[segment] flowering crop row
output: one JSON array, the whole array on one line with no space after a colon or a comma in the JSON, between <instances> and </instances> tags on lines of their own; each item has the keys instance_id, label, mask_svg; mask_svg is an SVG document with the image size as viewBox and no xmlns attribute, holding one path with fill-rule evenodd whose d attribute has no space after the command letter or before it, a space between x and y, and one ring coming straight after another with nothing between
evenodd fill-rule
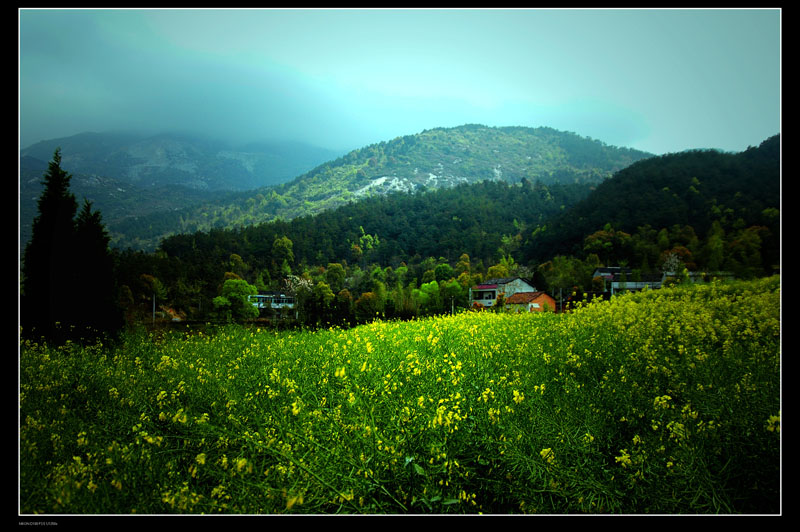
<instances>
[{"instance_id":1,"label":"flowering crop row","mask_svg":"<svg viewBox=\"0 0 800 532\"><path fill-rule=\"evenodd\" d=\"M21 346L20 409L21 513L508 513L640 513L775 512L779 510L780 442L780 314L778 278L752 282L670 289L621 296L609 302L589 304L568 314L512 314L471 313L406 322L376 322L348 330L278 331L232 326L209 332L172 333L159 337L132 333L121 345L52 348L27 342Z\"/></svg>"}]
</instances>

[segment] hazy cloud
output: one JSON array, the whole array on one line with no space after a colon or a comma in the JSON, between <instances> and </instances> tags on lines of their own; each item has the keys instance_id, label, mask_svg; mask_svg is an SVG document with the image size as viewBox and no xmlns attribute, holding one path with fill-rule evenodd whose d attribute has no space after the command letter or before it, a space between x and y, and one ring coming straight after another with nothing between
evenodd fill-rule
<instances>
[{"instance_id":1,"label":"hazy cloud","mask_svg":"<svg viewBox=\"0 0 800 532\"><path fill-rule=\"evenodd\" d=\"M660 153L698 147L739 151L780 131L780 10L50 10L20 10L20 145L91 130L186 130L235 141L291 138L337 149L350 149L429 128L465 124L551 126L612 143Z\"/></svg>"}]
</instances>

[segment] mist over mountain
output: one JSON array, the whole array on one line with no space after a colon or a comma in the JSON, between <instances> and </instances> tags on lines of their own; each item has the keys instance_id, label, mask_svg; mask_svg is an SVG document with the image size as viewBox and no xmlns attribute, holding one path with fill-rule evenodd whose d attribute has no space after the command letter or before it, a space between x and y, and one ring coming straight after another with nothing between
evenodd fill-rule
<instances>
[{"instance_id":1,"label":"mist over mountain","mask_svg":"<svg viewBox=\"0 0 800 532\"><path fill-rule=\"evenodd\" d=\"M41 179L56 149L61 148L62 167L72 174L71 188L79 200L89 199L102 214L110 232L120 239L118 228L129 220L149 216L157 217L203 203L227 197L233 192L274 185L287 181L325 161L338 156L339 152L294 141L275 141L235 145L221 141L193 135L179 134L144 135L132 133L86 133L39 142L20 150L20 243L23 248L29 237L32 221L36 214L36 202L41 192ZM135 235L125 241L128 246L140 247Z\"/></svg>"},{"instance_id":2,"label":"mist over mountain","mask_svg":"<svg viewBox=\"0 0 800 532\"><path fill-rule=\"evenodd\" d=\"M246 190L285 182L323 162L341 154L335 151L294 141L262 142L236 145L206 137L171 133L148 136L129 133L83 133L73 136L39 142L21 150L20 157L49 161L55 149L60 147L62 152L62 166L72 173L108 177L145 188L166 185L178 185L197 190Z\"/></svg>"}]
</instances>

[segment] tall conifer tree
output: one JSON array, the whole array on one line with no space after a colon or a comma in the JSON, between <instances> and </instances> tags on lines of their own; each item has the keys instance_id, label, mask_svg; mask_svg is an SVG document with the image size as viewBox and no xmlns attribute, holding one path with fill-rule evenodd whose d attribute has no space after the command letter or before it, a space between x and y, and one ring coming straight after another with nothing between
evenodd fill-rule
<instances>
[{"instance_id":1,"label":"tall conifer tree","mask_svg":"<svg viewBox=\"0 0 800 532\"><path fill-rule=\"evenodd\" d=\"M33 221L31 238L24 251L22 270L21 323L24 333L53 337L58 329L69 326L70 321L70 302L75 284L74 272L70 260L75 237L74 218L78 207L75 197L69 190L71 175L61 168L60 147L55 153L42 182L44 189L38 201L38 215Z\"/></svg>"},{"instance_id":2,"label":"tall conifer tree","mask_svg":"<svg viewBox=\"0 0 800 532\"><path fill-rule=\"evenodd\" d=\"M33 223L32 236L24 251L20 308L23 333L27 336L42 337L58 342L68 339L96 339L96 333L113 332L122 326L121 313L116 305L113 261L108 247L109 239L99 212L92 211L90 202L86 201L76 219L77 205L75 197L69 190L71 175L61 168L61 152L57 149L44 176L42 193L38 201L38 214Z\"/></svg>"},{"instance_id":3,"label":"tall conifer tree","mask_svg":"<svg viewBox=\"0 0 800 532\"><path fill-rule=\"evenodd\" d=\"M84 204L75 221L75 249L73 254L76 288L78 292L74 301L76 328L87 338L94 338L99 334L116 330L122 326L122 313L117 304L113 259L109 247L110 238L102 222L102 217L99 211L93 211L91 202L84 200Z\"/></svg>"}]
</instances>

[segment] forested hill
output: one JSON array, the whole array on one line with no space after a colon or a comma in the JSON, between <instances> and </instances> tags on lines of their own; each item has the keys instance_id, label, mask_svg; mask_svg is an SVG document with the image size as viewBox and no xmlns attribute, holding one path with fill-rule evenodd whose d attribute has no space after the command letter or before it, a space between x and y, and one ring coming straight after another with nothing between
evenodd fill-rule
<instances>
[{"instance_id":1,"label":"forested hill","mask_svg":"<svg viewBox=\"0 0 800 532\"><path fill-rule=\"evenodd\" d=\"M611 179L599 184L593 192L575 206L536 228L525 247L524 258L531 261L544 260L556 255L585 255L588 236L595 234L601 239L609 260L626 255L624 242L613 235L636 234L643 238L646 232L677 227L703 240L713 231L734 234L749 228L757 228L767 264L778 264L779 254L781 170L780 136L776 135L740 153L728 153L711 150L695 150L655 157L637 162L619 172Z\"/></svg>"},{"instance_id":2,"label":"forested hill","mask_svg":"<svg viewBox=\"0 0 800 532\"><path fill-rule=\"evenodd\" d=\"M415 192L491 180L517 184L523 179L549 184L599 183L633 162L652 156L646 152L609 146L599 141L548 128L504 127L498 128L479 125L466 125L458 127L433 129L364 147L317 167L287 183L239 194L231 198L168 214L127 219L124 224L109 228L117 246L124 246L136 242L134 247L153 248L163 236L179 233L192 233L217 228L243 227L277 219L287 220L300 216L312 215L368 197L396 192Z\"/></svg>"},{"instance_id":3,"label":"forested hill","mask_svg":"<svg viewBox=\"0 0 800 532\"><path fill-rule=\"evenodd\" d=\"M361 296L372 293L380 305L409 300L406 292L434 282L454 289L463 307L469 284L490 277L532 276L542 290L566 289L599 290L592 273L602 265L628 265L636 275L659 274L667 264L677 266L674 271L729 272L742 279L771 273L780 262L780 140L777 136L739 154L696 150L657 157L632 164L599 184L580 183L558 184L523 178L517 183L489 180L414 194L373 195L317 214L239 227L174 235L163 240L158 253L122 252L118 255L119 284L131 288L133 301L151 301L152 288L141 284L142 275L156 278L167 290L169 304L197 318L219 294L224 280L243 280L259 290L280 290L292 276L305 281L327 301L335 294L354 305Z\"/></svg>"},{"instance_id":4,"label":"forested hill","mask_svg":"<svg viewBox=\"0 0 800 532\"><path fill-rule=\"evenodd\" d=\"M422 194L375 195L322 213L238 228L177 235L165 239L160 249L188 264L225 263L230 252L241 256L247 263L263 269L270 262L274 240L285 237L293 242L294 267L313 267L341 261L387 266L431 257L453 263L464 253L488 266L506 256L532 268L559 255L583 258L594 252L605 265L623 261L631 267L658 270L662 253L679 244L698 256L692 259L704 267L708 261L699 258L714 223L732 246L740 232L753 227L759 228L760 248L766 268L778 263L780 220L780 138L776 136L763 142L760 147L736 154L713 151L691 151L651 158L636 163L595 186L587 183L550 184L524 179L518 184L488 181L435 190Z\"/></svg>"},{"instance_id":5,"label":"forested hill","mask_svg":"<svg viewBox=\"0 0 800 532\"><path fill-rule=\"evenodd\" d=\"M180 220L179 212L209 201L219 201L232 191L242 191L285 182L342 153L297 142L270 142L235 145L221 141L180 134L142 135L126 133L83 133L78 135L39 142L20 150L20 244L22 250L30 237L31 225L37 212L37 201L42 191L42 177L57 147L61 149L63 168L72 175L71 186L79 201L88 198L101 213L115 245L139 248L154 248L161 235L175 232Z\"/></svg>"},{"instance_id":6,"label":"forested hill","mask_svg":"<svg viewBox=\"0 0 800 532\"><path fill-rule=\"evenodd\" d=\"M519 184L488 181L433 190L420 194L394 194L386 196L374 196L317 214L253 225L232 230L222 229L170 236L159 247L167 256L178 259L186 268L207 270L217 266L220 279L229 265L230 254L236 254L249 266L251 272L270 269L273 277L280 275L273 247L277 240L287 238L292 244L291 271L301 271L334 262L341 262L364 266L375 264L385 266L416 262L430 257L454 264L464 252L476 263L492 264L504 256L516 255L529 228L550 218L590 193L589 184L545 185L525 180Z\"/></svg>"}]
</instances>

